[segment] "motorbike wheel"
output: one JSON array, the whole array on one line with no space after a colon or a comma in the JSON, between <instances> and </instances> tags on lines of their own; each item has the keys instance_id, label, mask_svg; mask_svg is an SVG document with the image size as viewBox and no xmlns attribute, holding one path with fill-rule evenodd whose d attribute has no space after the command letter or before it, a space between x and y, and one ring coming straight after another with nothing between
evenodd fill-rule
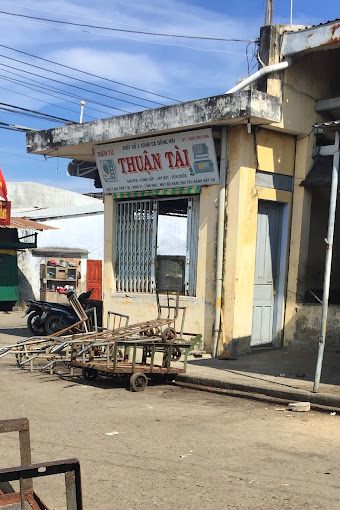
<instances>
[{"instance_id":1,"label":"motorbike wheel","mask_svg":"<svg viewBox=\"0 0 340 510\"><path fill-rule=\"evenodd\" d=\"M46 332L44 323L40 323L41 314L37 312L33 312L28 316L27 321L27 326L29 330L32 334L34 336L45 336Z\"/></svg>"},{"instance_id":2,"label":"motorbike wheel","mask_svg":"<svg viewBox=\"0 0 340 510\"><path fill-rule=\"evenodd\" d=\"M56 333L66 328L70 325L62 316L56 314L52 314L47 317L47 318L45 322L45 327L47 335L52 336Z\"/></svg>"}]
</instances>

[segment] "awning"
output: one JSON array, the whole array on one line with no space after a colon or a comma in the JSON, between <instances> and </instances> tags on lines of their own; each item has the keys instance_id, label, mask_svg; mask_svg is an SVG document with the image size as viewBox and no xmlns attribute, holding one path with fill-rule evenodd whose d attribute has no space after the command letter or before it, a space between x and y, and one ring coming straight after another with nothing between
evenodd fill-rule
<instances>
[{"instance_id":1,"label":"awning","mask_svg":"<svg viewBox=\"0 0 340 510\"><path fill-rule=\"evenodd\" d=\"M331 183L332 170L333 164L333 156L317 156L314 163L305 180L303 180L299 185L309 189L319 187L330 187Z\"/></svg>"},{"instance_id":2,"label":"awning","mask_svg":"<svg viewBox=\"0 0 340 510\"><path fill-rule=\"evenodd\" d=\"M148 191L142 191L119 193L113 193L113 199L135 198L143 197L166 196L174 196L183 195L200 194L200 186L192 186L194 187L177 188L163 189Z\"/></svg>"},{"instance_id":3,"label":"awning","mask_svg":"<svg viewBox=\"0 0 340 510\"><path fill-rule=\"evenodd\" d=\"M50 226L23 218L11 217L9 225L0 225L0 228L27 229L36 230L58 230L58 228Z\"/></svg>"}]
</instances>

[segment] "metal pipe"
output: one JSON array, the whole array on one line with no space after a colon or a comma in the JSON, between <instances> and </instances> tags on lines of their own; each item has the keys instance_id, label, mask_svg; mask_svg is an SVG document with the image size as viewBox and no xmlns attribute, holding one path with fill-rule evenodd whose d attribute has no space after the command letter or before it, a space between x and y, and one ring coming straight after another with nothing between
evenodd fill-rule
<instances>
[{"instance_id":1,"label":"metal pipe","mask_svg":"<svg viewBox=\"0 0 340 510\"><path fill-rule=\"evenodd\" d=\"M222 296L223 266L224 237L225 219L225 201L226 179L227 153L227 141L228 129L225 125L222 129L221 146L220 169L220 185L219 196L218 219L217 244L216 257L216 287L215 310L214 332L213 349L213 357L217 357L218 343L218 339L220 327L221 306Z\"/></svg>"},{"instance_id":2,"label":"metal pipe","mask_svg":"<svg viewBox=\"0 0 340 510\"><path fill-rule=\"evenodd\" d=\"M321 373L323 358L325 343L326 330L328 307L329 294L331 270L333 243L336 209L338 189L339 171L339 134L338 130L335 134L335 138L332 175L330 200L329 209L328 229L326 243L326 251L324 275L322 306L322 311L321 326L318 350L318 354L313 391L316 392L318 391Z\"/></svg>"},{"instance_id":3,"label":"metal pipe","mask_svg":"<svg viewBox=\"0 0 340 510\"><path fill-rule=\"evenodd\" d=\"M263 67L252 75L247 78L226 92L225 94L231 94L239 91L243 89L251 83L258 80L261 77L270 73L280 71L285 69L291 65L291 59L287 57L286 61L275 64L270 65Z\"/></svg>"}]
</instances>

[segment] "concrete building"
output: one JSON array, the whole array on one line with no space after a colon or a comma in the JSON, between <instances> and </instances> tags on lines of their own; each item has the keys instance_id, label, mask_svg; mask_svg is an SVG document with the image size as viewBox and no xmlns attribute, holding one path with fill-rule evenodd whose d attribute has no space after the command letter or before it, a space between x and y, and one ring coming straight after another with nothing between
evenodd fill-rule
<instances>
[{"instance_id":1,"label":"concrete building","mask_svg":"<svg viewBox=\"0 0 340 510\"><path fill-rule=\"evenodd\" d=\"M37 221L41 224L47 224L55 229L42 231L39 237L37 246L33 249L22 250L18 254L19 282L19 296L21 301L32 298L56 301L65 297L49 293L41 293L43 276L41 272L41 266L46 264L49 259L74 259L79 260L79 279L77 279L76 287L79 292L83 292L87 289L88 271L88 260L103 261L103 251L104 206L101 200L77 193L32 182L25 183L9 182L7 186L9 196L12 202L13 215L30 220ZM96 298L101 300L101 291ZM54 287L58 284L54 282Z\"/></svg>"},{"instance_id":2,"label":"concrete building","mask_svg":"<svg viewBox=\"0 0 340 510\"><path fill-rule=\"evenodd\" d=\"M340 22L336 21L313 27L262 26L259 47L259 71L226 94L117 117L27 134L27 149L30 153L62 157L74 157L69 173L101 181L105 193L104 308L130 314L135 321L154 317L156 312L154 293L156 288L180 288L182 295L181 304L187 308L186 330L203 333L204 347L211 351L227 346L238 354L263 346L303 346L308 348L318 343L321 308L318 302L309 302L317 296L322 285L329 190L315 187L321 169L332 164L321 155L320 146L334 142L333 126L339 130L340 123L324 124L335 119L340 106L337 64L340 54ZM328 330L329 346L339 347L338 328L340 313L335 303L331 306ZM161 249L157 240L163 232L185 231L185 249L174 246L165 239ZM335 266L332 282L336 296L339 269ZM315 134L315 124L321 124L322 133ZM164 217L168 223L160 229Z\"/></svg>"}]
</instances>

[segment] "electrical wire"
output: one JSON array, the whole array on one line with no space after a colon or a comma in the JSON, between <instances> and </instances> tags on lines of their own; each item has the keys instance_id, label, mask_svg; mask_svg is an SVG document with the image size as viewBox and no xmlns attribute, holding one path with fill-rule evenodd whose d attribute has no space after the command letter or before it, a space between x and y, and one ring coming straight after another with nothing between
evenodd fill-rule
<instances>
[{"instance_id":1,"label":"electrical wire","mask_svg":"<svg viewBox=\"0 0 340 510\"><path fill-rule=\"evenodd\" d=\"M23 20L18 21L27 24L34 24L43 25L51 28L74 32L78 32L104 37L110 37L118 39L129 40L144 44L150 44L163 46L176 47L188 49L197 51L210 52L223 53L237 55L245 57L244 53L235 52L227 50L215 49L210 49L190 46L182 44L171 44L163 42L159 42L151 41L144 39L139 39L127 36L122 36L115 33L114 34L108 33L95 32L90 30L83 30L75 29L64 27L54 26L47 23L36 21L31 22ZM16 23L16 20L8 20L7 18L3 18L7 21ZM4 17L0 13L0 18ZM131 87L125 84L124 86ZM150 94L159 95L152 93L150 92ZM130 88L136 88L135 86Z\"/></svg>"},{"instance_id":2,"label":"electrical wire","mask_svg":"<svg viewBox=\"0 0 340 510\"><path fill-rule=\"evenodd\" d=\"M77 26L85 28L91 28L119 32L134 33L146 35L191 39L206 40L228 42L240 42L244 43L255 42L252 40L237 39L235 38L226 38L206 36L197 35L181 34L164 33L156 32L152 32L132 30L122 29L92 25L88 24L83 24L65 21L55 20L47 18L31 16L22 14L12 13L5 11L0 11L1 14L17 17L38 20L54 23L66 25Z\"/></svg>"},{"instance_id":3,"label":"electrical wire","mask_svg":"<svg viewBox=\"0 0 340 510\"><path fill-rule=\"evenodd\" d=\"M73 87L88 92L122 102L143 108L151 108L147 106L137 103L132 102L125 99L122 99L99 92L90 90L86 88L75 85L71 85L61 80L57 80L52 78L35 73L27 71L23 69L19 69L24 72L46 79L57 82L69 87ZM0 57L13 61L17 62L21 64L36 68L50 73L55 74L69 78L73 80L77 78L67 75L63 73L60 73L54 70L49 70L40 66L28 63L15 58L6 56L7 55L0 54ZM88 83L83 80L76 80ZM90 83L92 86L96 86L94 85Z\"/></svg>"},{"instance_id":4,"label":"electrical wire","mask_svg":"<svg viewBox=\"0 0 340 510\"><path fill-rule=\"evenodd\" d=\"M158 28L150 27L145 27L141 25L137 25L129 24L111 20L86 16L79 14L66 13L62 13L66 16L73 16L78 18L89 19L93 21L97 21L108 22L123 26L138 28L141 28L147 30L159 30L166 34L167 32ZM43 9L39 9L26 6L0 0L0 4L6 4L12 6L19 7L24 9L33 11L42 12L55 15L60 16L60 13L53 11L48 11Z\"/></svg>"},{"instance_id":5,"label":"electrical wire","mask_svg":"<svg viewBox=\"0 0 340 510\"><path fill-rule=\"evenodd\" d=\"M27 82L19 80L11 80L15 83L18 82L26 85L29 88L40 91L40 89L44 89L50 91L50 90L55 91L68 96L83 100L92 104L96 104L112 109L120 111L124 113L130 113L129 111L125 110L115 107L102 103L96 101L88 98L71 93L72 92L63 91L55 87L42 85L39 81L30 78L24 77L28 80L32 81L39 84L39 89L33 89L27 85ZM107 112L87 106L87 108L92 110L97 111L106 115L112 116L112 113ZM11 66L7 66L0 63L0 67L9 67L12 69L18 69ZM12 72L14 71L9 71L5 69L6 72L14 74L22 77L22 75ZM65 101L74 103L75 102L65 99L59 97L59 99L65 100ZM57 95L52 97L58 97ZM22 70L24 72L28 72L23 70Z\"/></svg>"},{"instance_id":6,"label":"electrical wire","mask_svg":"<svg viewBox=\"0 0 340 510\"><path fill-rule=\"evenodd\" d=\"M43 113L33 110L6 103L0 102L0 105L2 105L2 107L6 107L15 109L16 110L21 110L29 113L36 114L43 117L47 117L50 119L54 119L59 122L63 122L74 123L74 121L72 120L67 119L48 114ZM3 109L5 108L0 108Z\"/></svg>"},{"instance_id":7,"label":"electrical wire","mask_svg":"<svg viewBox=\"0 0 340 510\"><path fill-rule=\"evenodd\" d=\"M26 52L4 45L0 44L0 47L28 56L68 69L74 71L102 80L103 80L136 90L152 95L156 96L176 102L180 102L179 100L151 92L144 89L139 88L135 87L107 78L79 69L63 64ZM118 93L132 97L145 100L146 101L165 106L161 103L157 102L137 96L113 89L97 84L93 84L90 82L84 81L84 82L104 89L111 90ZM84 80L80 80L77 78L80 82Z\"/></svg>"},{"instance_id":8,"label":"electrical wire","mask_svg":"<svg viewBox=\"0 0 340 510\"><path fill-rule=\"evenodd\" d=\"M25 156L9 152L5 151L3 151L0 147L0 154L7 154L16 157L22 157L20 158L30 159L32 162L33 160L34 159L29 156ZM42 163L41 158L36 158L35 160L35 164L37 162ZM32 156L36 156L34 155L32 154ZM1 128L1 124L0 126ZM45 163L44 161L43 163Z\"/></svg>"},{"instance_id":9,"label":"electrical wire","mask_svg":"<svg viewBox=\"0 0 340 510\"><path fill-rule=\"evenodd\" d=\"M76 114L80 113L75 110L57 105L50 103L52 102L45 101L36 97L32 96L16 91L15 90L0 86L0 89L8 91L12 93L38 101L52 106L55 108L57 108L69 111ZM92 119L93 120L97 120L96 118L88 115L86 115L87 117ZM9 80L7 81L12 81L11 79L2 77L2 79Z\"/></svg>"}]
</instances>

